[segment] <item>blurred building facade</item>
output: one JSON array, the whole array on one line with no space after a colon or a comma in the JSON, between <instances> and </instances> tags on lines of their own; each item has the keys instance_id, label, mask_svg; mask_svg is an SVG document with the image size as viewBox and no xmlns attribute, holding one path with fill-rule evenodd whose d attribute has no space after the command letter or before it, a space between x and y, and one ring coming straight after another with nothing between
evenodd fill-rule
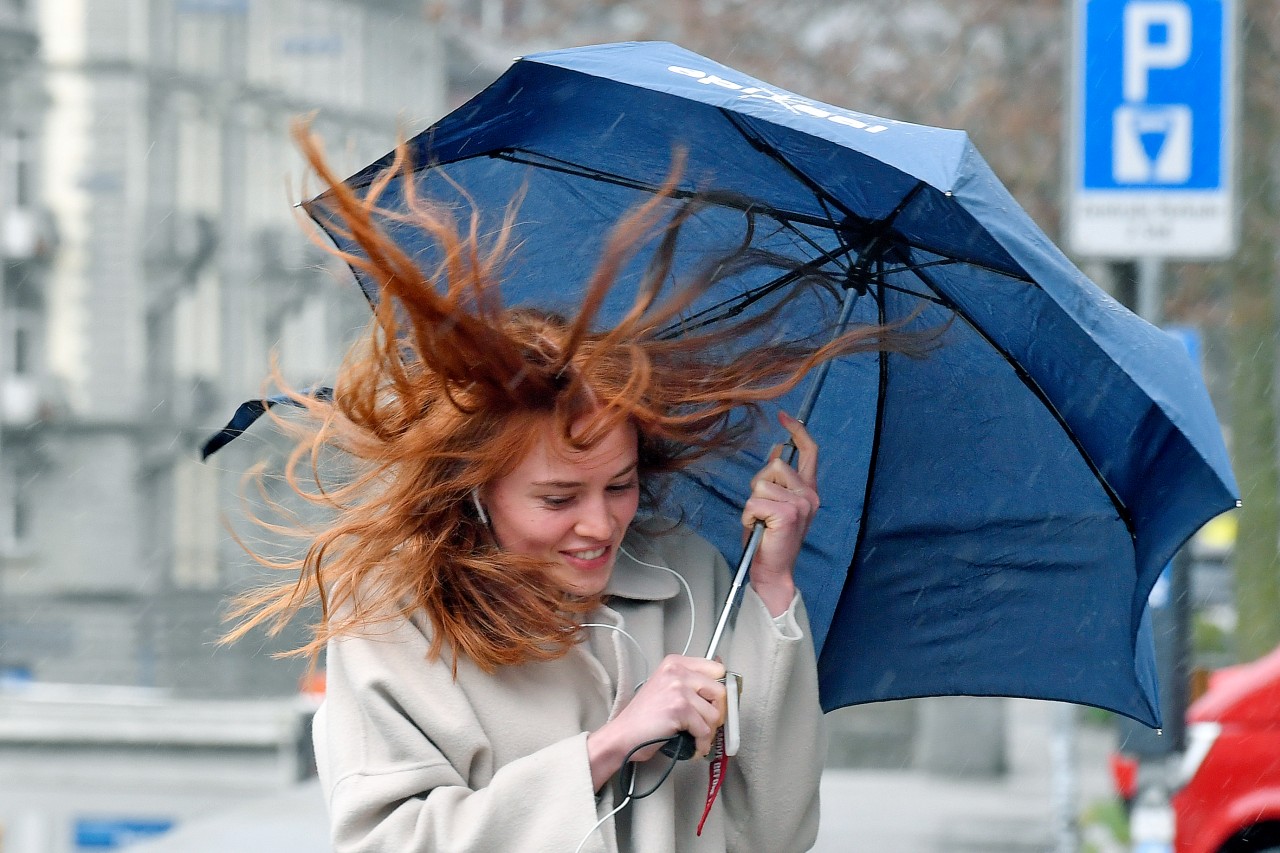
<instances>
[{"instance_id":1,"label":"blurred building facade","mask_svg":"<svg viewBox=\"0 0 1280 853\"><path fill-rule=\"evenodd\" d=\"M0 562L0 669L36 680L159 686L194 695L264 695L293 688L292 680L254 644L214 649L228 595L250 582L248 560L226 531L227 519L238 517L239 475L265 448L247 441L202 465L196 448L244 400L259 393L274 349L285 377L300 387L331 376L345 344L368 311L337 265L310 243L292 205L306 194L300 160L288 136L291 120L310 113L338 171L350 172L385 152L400 131L416 132L444 112L444 41L414 0L5 0L16 7L41 46L30 77L43 109L20 111L29 128L0 117L11 183L25 181L26 190L0 187L6 198L39 193L11 211L29 210L30 230L45 221L51 239L6 262L6 380L23 379L0 433L6 539Z\"/></svg>"},{"instance_id":2,"label":"blurred building facade","mask_svg":"<svg viewBox=\"0 0 1280 853\"><path fill-rule=\"evenodd\" d=\"M43 322L46 304L46 274L54 243L50 222L39 204L35 170L44 96L39 63L36 19L28 4L17 0L0 0L0 566L23 561L30 549L32 506L21 484L40 471L41 453L28 432L41 415L41 387L43 383ZM0 624L0 665L11 634ZM0 601L5 593L6 573L0 571Z\"/></svg>"}]
</instances>

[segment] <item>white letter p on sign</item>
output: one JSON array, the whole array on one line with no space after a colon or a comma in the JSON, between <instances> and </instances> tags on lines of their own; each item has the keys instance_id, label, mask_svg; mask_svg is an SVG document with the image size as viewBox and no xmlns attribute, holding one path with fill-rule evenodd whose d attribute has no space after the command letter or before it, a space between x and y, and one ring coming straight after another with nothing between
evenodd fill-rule
<instances>
[{"instance_id":1,"label":"white letter p on sign","mask_svg":"<svg viewBox=\"0 0 1280 853\"><path fill-rule=\"evenodd\" d=\"M1137 0L1127 4L1124 9L1123 93L1125 101L1132 103L1144 102L1148 94L1149 75L1152 70L1177 68L1189 60L1191 47L1191 18L1188 6L1178 0Z\"/></svg>"}]
</instances>

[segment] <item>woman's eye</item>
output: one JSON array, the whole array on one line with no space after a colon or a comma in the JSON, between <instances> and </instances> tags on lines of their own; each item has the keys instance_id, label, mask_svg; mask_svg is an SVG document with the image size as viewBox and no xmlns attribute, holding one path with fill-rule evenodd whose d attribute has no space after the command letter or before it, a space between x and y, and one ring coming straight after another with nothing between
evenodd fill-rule
<instances>
[{"instance_id":1,"label":"woman's eye","mask_svg":"<svg viewBox=\"0 0 1280 853\"><path fill-rule=\"evenodd\" d=\"M623 483L610 485L608 488L609 491L615 493L624 493L638 487L638 481L633 480Z\"/></svg>"},{"instance_id":2,"label":"woman's eye","mask_svg":"<svg viewBox=\"0 0 1280 853\"><path fill-rule=\"evenodd\" d=\"M540 499L544 505L553 508L557 508L566 506L572 502L572 497L566 496L544 496Z\"/></svg>"}]
</instances>

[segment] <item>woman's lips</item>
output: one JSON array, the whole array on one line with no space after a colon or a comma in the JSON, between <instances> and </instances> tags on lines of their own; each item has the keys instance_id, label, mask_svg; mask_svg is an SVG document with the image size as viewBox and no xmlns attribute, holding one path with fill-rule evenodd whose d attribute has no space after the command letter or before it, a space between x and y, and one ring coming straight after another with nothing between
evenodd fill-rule
<instances>
[{"instance_id":1,"label":"woman's lips","mask_svg":"<svg viewBox=\"0 0 1280 853\"><path fill-rule=\"evenodd\" d=\"M613 551L612 546L599 546L595 548L568 550L561 552L567 563L575 569L587 571L602 569L610 564Z\"/></svg>"}]
</instances>

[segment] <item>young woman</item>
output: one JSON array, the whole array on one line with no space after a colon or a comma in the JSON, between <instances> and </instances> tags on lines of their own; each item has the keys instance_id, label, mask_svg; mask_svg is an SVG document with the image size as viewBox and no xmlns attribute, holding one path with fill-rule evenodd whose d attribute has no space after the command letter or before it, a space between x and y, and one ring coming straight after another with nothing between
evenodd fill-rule
<instances>
[{"instance_id":1,"label":"young woman","mask_svg":"<svg viewBox=\"0 0 1280 853\"><path fill-rule=\"evenodd\" d=\"M305 557L282 566L299 577L243 599L239 635L261 622L280 624L314 601L323 613L306 654L327 649L327 696L315 720L316 753L337 851L785 851L811 848L818 826L818 787L825 746L812 643L792 572L805 532L818 506L817 448L799 421L779 417L799 450L795 468L774 455L752 481L742 514L744 529L763 521L765 530L737 616L716 660L702 659L732 578L722 556L692 530L652 514L662 475L731 448L743 435L730 413L793 388L811 366L835 355L878 348L912 350L919 340L880 327L856 329L821 347L784 342L730 355L724 344L755 330L755 321L666 341L657 335L715 275L700 276L667 300L652 286L613 328L593 329L594 313L624 259L657 230L677 231L689 205L662 226L671 199L661 195L618 223L574 318L531 309L505 310L497 297L506 231L492 247L459 230L444 212L411 200L409 217L439 248L440 267L425 273L380 231L376 190L360 199L330 172L314 140L301 134L302 149L331 190L327 204L361 250L347 257L382 294L367 341L344 362L332 401L296 395L314 425L300 438L287 470L298 492L332 510L332 524L313 534ZM726 714L725 667L741 675L741 747L728 763L715 765L724 787L710 805L708 755ZM347 476L318 490L304 488L296 468L306 465L315 479L335 450ZM676 763L657 744L683 731L695 738L697 758ZM657 250L649 282L668 279L673 239Z\"/></svg>"}]
</instances>

